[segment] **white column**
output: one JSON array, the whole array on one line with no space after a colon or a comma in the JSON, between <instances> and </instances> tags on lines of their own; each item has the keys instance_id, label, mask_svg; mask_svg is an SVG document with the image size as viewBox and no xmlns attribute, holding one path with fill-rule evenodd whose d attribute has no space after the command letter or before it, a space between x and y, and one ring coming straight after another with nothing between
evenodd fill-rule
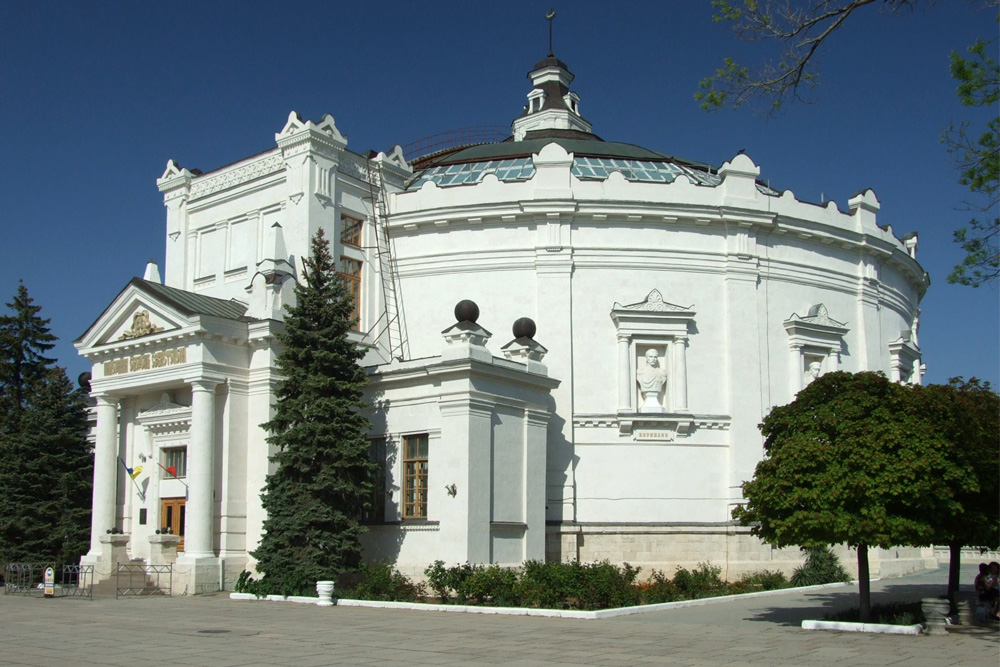
<instances>
[{"instance_id":1,"label":"white column","mask_svg":"<svg viewBox=\"0 0 1000 667\"><path fill-rule=\"evenodd\" d=\"M893 357L891 361L890 376L890 381L898 384L901 380L901 369L902 363L898 357Z\"/></svg>"},{"instance_id":2,"label":"white column","mask_svg":"<svg viewBox=\"0 0 1000 667\"><path fill-rule=\"evenodd\" d=\"M619 361L619 393L618 408L620 412L632 412L632 398L634 391L632 384L632 378L631 369L632 363L630 349L629 336L620 333L617 338L618 339Z\"/></svg>"},{"instance_id":3,"label":"white column","mask_svg":"<svg viewBox=\"0 0 1000 667\"><path fill-rule=\"evenodd\" d=\"M827 372L837 372L840 368L840 353L838 348L831 348L827 358Z\"/></svg>"},{"instance_id":4,"label":"white column","mask_svg":"<svg viewBox=\"0 0 1000 667\"><path fill-rule=\"evenodd\" d=\"M686 356L687 336L679 336L674 339L673 346L673 355L674 377L672 380L674 388L674 394L675 404L671 407L671 411L676 412L684 412L688 410L687 380L687 367Z\"/></svg>"},{"instance_id":5,"label":"white column","mask_svg":"<svg viewBox=\"0 0 1000 667\"><path fill-rule=\"evenodd\" d=\"M190 558L213 557L213 505L215 406L215 395L216 381L200 379L191 382L192 392L192 415L190 439L188 449L187 474L189 492L186 506L185 555Z\"/></svg>"},{"instance_id":6,"label":"white column","mask_svg":"<svg viewBox=\"0 0 1000 667\"><path fill-rule=\"evenodd\" d=\"M794 400L795 396L802 388L802 380L804 368L802 348L799 344L791 346L790 365L790 401Z\"/></svg>"},{"instance_id":7,"label":"white column","mask_svg":"<svg viewBox=\"0 0 1000 667\"><path fill-rule=\"evenodd\" d=\"M88 557L97 559L104 549L99 539L109 529L116 526L117 455L118 449L118 425L117 408L118 398L103 393L95 395L96 403L96 422L93 491L91 545Z\"/></svg>"}]
</instances>

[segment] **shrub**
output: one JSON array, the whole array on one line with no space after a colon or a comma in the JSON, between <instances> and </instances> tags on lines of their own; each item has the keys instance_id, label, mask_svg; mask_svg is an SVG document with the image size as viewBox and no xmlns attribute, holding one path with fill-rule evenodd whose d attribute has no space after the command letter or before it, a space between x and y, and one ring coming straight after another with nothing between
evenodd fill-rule
<instances>
[{"instance_id":1,"label":"shrub","mask_svg":"<svg viewBox=\"0 0 1000 667\"><path fill-rule=\"evenodd\" d=\"M521 584L524 604L546 608L566 609L568 598L577 598L580 565L576 563L544 562L539 561L528 561L524 564L521 574Z\"/></svg>"},{"instance_id":2,"label":"shrub","mask_svg":"<svg viewBox=\"0 0 1000 667\"><path fill-rule=\"evenodd\" d=\"M673 583L685 599L697 599L725 594L726 584L721 578L721 567L712 565L708 563L700 563L693 572L679 566L673 578Z\"/></svg>"},{"instance_id":3,"label":"shrub","mask_svg":"<svg viewBox=\"0 0 1000 667\"><path fill-rule=\"evenodd\" d=\"M235 592L252 594L258 597L264 597L275 593L271 584L263 579L257 580L253 579L249 571L244 570L238 578L234 588Z\"/></svg>"},{"instance_id":4,"label":"shrub","mask_svg":"<svg viewBox=\"0 0 1000 667\"><path fill-rule=\"evenodd\" d=\"M389 563L381 562L379 563L362 563L360 567L361 580L352 590L344 592L344 597L367 600L415 602L426 595L424 584L416 584L407 577L399 572Z\"/></svg>"},{"instance_id":5,"label":"shrub","mask_svg":"<svg viewBox=\"0 0 1000 667\"><path fill-rule=\"evenodd\" d=\"M440 599L443 604L449 603L453 594L456 604L465 604L470 598L469 581L479 575L485 568L481 565L472 565L468 563L446 568L442 561L438 560L425 569L424 573L431 588Z\"/></svg>"},{"instance_id":6,"label":"shrub","mask_svg":"<svg viewBox=\"0 0 1000 667\"><path fill-rule=\"evenodd\" d=\"M759 591L766 591L787 588L790 584L788 579L782 572L778 571L763 570L758 572L743 574L736 583L731 585L731 589L738 587L743 590L732 590L731 593L737 593Z\"/></svg>"},{"instance_id":7,"label":"shrub","mask_svg":"<svg viewBox=\"0 0 1000 667\"><path fill-rule=\"evenodd\" d=\"M472 572L462 580L463 590L468 603L486 606L518 606L522 605L523 594L517 570L496 565L491 565L484 568L474 568Z\"/></svg>"},{"instance_id":8,"label":"shrub","mask_svg":"<svg viewBox=\"0 0 1000 667\"><path fill-rule=\"evenodd\" d=\"M436 560L425 569L424 573L427 578L427 582L431 589L443 604L448 602L449 594L447 582L448 574L447 570L444 566L444 562L440 560Z\"/></svg>"},{"instance_id":9,"label":"shrub","mask_svg":"<svg viewBox=\"0 0 1000 667\"><path fill-rule=\"evenodd\" d=\"M791 578L791 584L796 587L832 583L847 582L851 580L849 573L844 569L836 555L829 546L823 545L822 546L802 547L802 551L806 551L806 559L803 565L795 569Z\"/></svg>"},{"instance_id":10,"label":"shrub","mask_svg":"<svg viewBox=\"0 0 1000 667\"><path fill-rule=\"evenodd\" d=\"M588 610L638 605L640 602L640 596L634 585L639 569L625 562L621 568L606 560L601 562L593 563L582 566L580 574L577 578L577 588L575 596L578 608Z\"/></svg>"},{"instance_id":11,"label":"shrub","mask_svg":"<svg viewBox=\"0 0 1000 667\"><path fill-rule=\"evenodd\" d=\"M640 598L642 604L655 604L676 601L684 598L682 593L666 574L660 570L653 569L649 581L636 585Z\"/></svg>"}]
</instances>

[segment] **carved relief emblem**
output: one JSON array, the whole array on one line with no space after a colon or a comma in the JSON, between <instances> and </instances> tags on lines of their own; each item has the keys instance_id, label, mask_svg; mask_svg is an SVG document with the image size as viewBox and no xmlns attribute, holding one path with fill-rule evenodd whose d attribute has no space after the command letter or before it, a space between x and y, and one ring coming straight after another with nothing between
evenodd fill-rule
<instances>
[{"instance_id":1,"label":"carved relief emblem","mask_svg":"<svg viewBox=\"0 0 1000 667\"><path fill-rule=\"evenodd\" d=\"M665 301L661 293L654 288L647 296L645 301L625 306L616 303L614 309L660 312L677 311L683 311L688 309Z\"/></svg>"},{"instance_id":2,"label":"carved relief emblem","mask_svg":"<svg viewBox=\"0 0 1000 667\"><path fill-rule=\"evenodd\" d=\"M120 335L119 340L126 340L143 336L163 331L163 327L156 326L151 323L148 310L142 310L136 312L133 316L131 328Z\"/></svg>"}]
</instances>

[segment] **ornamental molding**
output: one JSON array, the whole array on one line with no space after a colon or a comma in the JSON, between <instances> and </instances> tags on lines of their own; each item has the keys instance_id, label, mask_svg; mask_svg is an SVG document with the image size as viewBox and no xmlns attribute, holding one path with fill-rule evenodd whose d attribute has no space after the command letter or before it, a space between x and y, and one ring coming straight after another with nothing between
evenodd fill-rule
<instances>
[{"instance_id":1,"label":"ornamental molding","mask_svg":"<svg viewBox=\"0 0 1000 667\"><path fill-rule=\"evenodd\" d=\"M359 180L367 182L369 178L369 168L366 160L352 154L344 153L337 167L338 172L344 175L355 178Z\"/></svg>"},{"instance_id":2,"label":"ornamental molding","mask_svg":"<svg viewBox=\"0 0 1000 667\"><path fill-rule=\"evenodd\" d=\"M697 430L716 431L730 431L731 418L727 416L709 415L694 415L690 413L670 413L655 415L636 413L619 413L617 414L578 414L573 416L573 427L579 429L614 429L618 431L620 441L625 439L629 442L658 442L667 443L691 436ZM593 444L584 442L579 444Z\"/></svg>"},{"instance_id":3,"label":"ornamental molding","mask_svg":"<svg viewBox=\"0 0 1000 667\"><path fill-rule=\"evenodd\" d=\"M193 183L191 187L190 195L192 199L209 195L283 170L285 165L282 156L277 153L249 163L212 176L208 176Z\"/></svg>"},{"instance_id":4,"label":"ornamental molding","mask_svg":"<svg viewBox=\"0 0 1000 667\"><path fill-rule=\"evenodd\" d=\"M192 406L185 406L173 402L169 392L164 392L159 402L147 409L139 412L136 418L137 423L146 429L151 436L162 436L168 434L182 433L189 431L192 418Z\"/></svg>"},{"instance_id":5,"label":"ornamental molding","mask_svg":"<svg viewBox=\"0 0 1000 667\"><path fill-rule=\"evenodd\" d=\"M796 313L792 314L783 324L789 336L789 343L792 348L811 346L832 350L841 348L843 336L849 331L845 322L841 322L831 318L825 305L821 303L810 306L806 316L800 316Z\"/></svg>"},{"instance_id":6,"label":"ornamental molding","mask_svg":"<svg viewBox=\"0 0 1000 667\"><path fill-rule=\"evenodd\" d=\"M662 294L657 289L653 289L647 296L644 301L623 306L616 302L612 308L617 311L639 311L662 312L682 312L691 310L694 306L685 307L677 305L664 301Z\"/></svg>"}]
</instances>

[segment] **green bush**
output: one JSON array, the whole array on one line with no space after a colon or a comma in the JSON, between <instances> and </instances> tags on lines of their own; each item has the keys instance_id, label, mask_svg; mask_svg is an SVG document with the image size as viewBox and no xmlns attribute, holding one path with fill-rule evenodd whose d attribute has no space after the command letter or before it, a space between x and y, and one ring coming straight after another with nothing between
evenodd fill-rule
<instances>
[{"instance_id":1,"label":"green bush","mask_svg":"<svg viewBox=\"0 0 1000 667\"><path fill-rule=\"evenodd\" d=\"M631 606L640 604L640 595L634 584L640 570L625 562L621 568L606 561L582 565L576 593L577 606L581 609L589 610Z\"/></svg>"},{"instance_id":2,"label":"green bush","mask_svg":"<svg viewBox=\"0 0 1000 667\"><path fill-rule=\"evenodd\" d=\"M436 560L425 569L424 573L427 578L427 583L436 596L440 599L441 603L446 603L449 598L449 589L447 583L448 573L443 561Z\"/></svg>"},{"instance_id":3,"label":"green bush","mask_svg":"<svg viewBox=\"0 0 1000 667\"><path fill-rule=\"evenodd\" d=\"M521 586L523 594L523 603L529 606L560 609L568 606L567 599L577 598L579 573L580 567L578 563L527 561L521 571Z\"/></svg>"},{"instance_id":4,"label":"green bush","mask_svg":"<svg viewBox=\"0 0 1000 667\"><path fill-rule=\"evenodd\" d=\"M676 585L672 582L670 577L660 570L653 569L649 580L640 584L635 585L639 592L641 604L656 604L677 601L683 599L683 595Z\"/></svg>"},{"instance_id":5,"label":"green bush","mask_svg":"<svg viewBox=\"0 0 1000 667\"><path fill-rule=\"evenodd\" d=\"M796 587L825 584L830 583L847 582L851 580L849 573L844 569L836 555L829 546L802 547L802 551L806 551L806 559L804 564L794 570L791 579L791 584Z\"/></svg>"},{"instance_id":6,"label":"green bush","mask_svg":"<svg viewBox=\"0 0 1000 667\"><path fill-rule=\"evenodd\" d=\"M712 565L708 563L699 563L697 567L693 572L683 568L678 568L672 581L683 597L683 599L696 599L717 596L726 594L727 585L721 578L721 567Z\"/></svg>"},{"instance_id":7,"label":"green bush","mask_svg":"<svg viewBox=\"0 0 1000 667\"><path fill-rule=\"evenodd\" d=\"M496 565L491 565L484 568L474 568L472 572L462 580L463 591L467 603L485 606L521 606L523 598L522 590L517 570Z\"/></svg>"},{"instance_id":8,"label":"green bush","mask_svg":"<svg viewBox=\"0 0 1000 667\"><path fill-rule=\"evenodd\" d=\"M249 571L244 570L238 578L234 588L235 592L252 594L258 597L264 597L275 593L271 584L263 579L257 580L253 579Z\"/></svg>"},{"instance_id":9,"label":"green bush","mask_svg":"<svg viewBox=\"0 0 1000 667\"><path fill-rule=\"evenodd\" d=\"M470 597L469 582L481 573L485 568L481 565L471 565L467 563L447 568L442 561L438 560L426 568L424 573L431 588L440 599L442 604L448 604L453 598L456 604L466 604Z\"/></svg>"},{"instance_id":10,"label":"green bush","mask_svg":"<svg viewBox=\"0 0 1000 667\"><path fill-rule=\"evenodd\" d=\"M748 592L776 590L790 587L790 583L787 577L780 571L763 570L758 572L743 574L737 582L730 584L730 593L735 594Z\"/></svg>"},{"instance_id":11,"label":"green bush","mask_svg":"<svg viewBox=\"0 0 1000 667\"><path fill-rule=\"evenodd\" d=\"M362 563L360 567L360 580L352 590L344 591L342 597L349 597L354 599L388 601L417 602L426 595L426 590L423 584L416 584L407 577L399 572L389 563L382 562L378 563Z\"/></svg>"}]
</instances>

